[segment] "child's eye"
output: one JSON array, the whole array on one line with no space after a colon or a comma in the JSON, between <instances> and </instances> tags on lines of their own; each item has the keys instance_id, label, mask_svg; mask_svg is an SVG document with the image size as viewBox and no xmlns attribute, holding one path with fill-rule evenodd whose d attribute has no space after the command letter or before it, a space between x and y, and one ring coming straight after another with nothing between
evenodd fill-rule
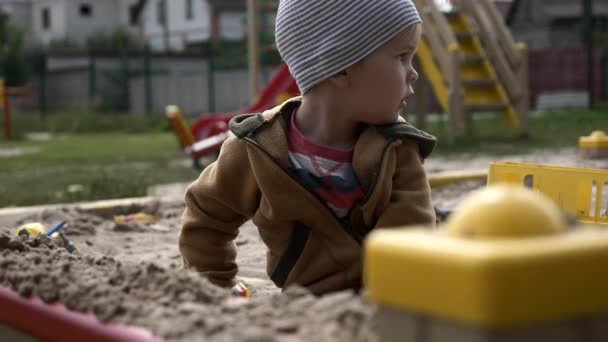
<instances>
[{"instance_id":1,"label":"child's eye","mask_svg":"<svg viewBox=\"0 0 608 342\"><path fill-rule=\"evenodd\" d=\"M401 61L407 61L409 58L409 53L404 53L406 54L401 54L399 57Z\"/></svg>"}]
</instances>

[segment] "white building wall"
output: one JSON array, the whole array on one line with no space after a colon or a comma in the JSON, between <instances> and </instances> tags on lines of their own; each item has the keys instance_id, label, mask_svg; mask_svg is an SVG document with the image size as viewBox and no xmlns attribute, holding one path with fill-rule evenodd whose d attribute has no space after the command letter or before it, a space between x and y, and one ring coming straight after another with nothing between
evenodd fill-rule
<instances>
[{"instance_id":1,"label":"white building wall","mask_svg":"<svg viewBox=\"0 0 608 342\"><path fill-rule=\"evenodd\" d=\"M7 0L0 2L0 7L10 8L11 15L26 34L26 44L30 45L37 44L45 45L55 40L62 41L68 41L79 44L84 44L90 35L99 31L112 31L119 28L125 28L135 36L140 36L140 31L137 25L129 26L129 6L137 2L137 0ZM50 26L47 30L43 28L42 13L44 8L48 8L50 12ZM80 7L84 4L90 4L92 11L90 17L83 17L80 13Z\"/></svg>"},{"instance_id":2,"label":"white building wall","mask_svg":"<svg viewBox=\"0 0 608 342\"><path fill-rule=\"evenodd\" d=\"M130 24L130 7L135 4L138 0L1 0L0 6L8 9L15 14L15 18L26 34L26 43L46 45L52 41L68 41L78 44L84 44L90 35L102 31L109 32L121 27L125 29L135 36L148 40L152 48L157 51L164 51L164 28L158 21L158 3L162 0L150 0L144 10L141 21L141 26ZM209 8L206 0L193 0L193 15L190 19L186 17L186 0L165 0L168 8L168 17L169 45L172 51L182 51L188 43L198 43L207 42L210 38L210 17ZM219 25L221 40L241 40L246 38L246 13L233 13L221 13ZM44 8L49 8L51 25L47 30L42 27L42 12ZM91 17L83 17L80 13L80 7L84 4L89 4L92 9Z\"/></svg>"},{"instance_id":3,"label":"white building wall","mask_svg":"<svg viewBox=\"0 0 608 342\"><path fill-rule=\"evenodd\" d=\"M168 45L172 51L182 51L188 43L198 43L207 42L211 36L209 7L206 0L193 0L193 16L190 20L186 16L186 0L165 0L167 4L168 32ZM143 28L143 34L149 43L152 49L158 51L165 51L165 46L164 27L158 21L159 2L163 0L150 0L144 11ZM244 39L245 35L246 26L244 13L222 13L220 16L220 38L227 40L239 40Z\"/></svg>"},{"instance_id":4,"label":"white building wall","mask_svg":"<svg viewBox=\"0 0 608 342\"><path fill-rule=\"evenodd\" d=\"M120 23L126 28L128 32L132 34L134 37L141 38L142 34L140 27L137 23L130 23L130 12L131 6L135 5L139 1L135 0L119 0L119 7L118 14Z\"/></svg>"},{"instance_id":5,"label":"white building wall","mask_svg":"<svg viewBox=\"0 0 608 342\"><path fill-rule=\"evenodd\" d=\"M64 40L66 36L67 26L66 13L65 9L66 5L64 0L39 0L32 3L32 14L33 34L37 42L45 45L54 40ZM48 8L50 12L50 25L46 30L43 26L43 9Z\"/></svg>"},{"instance_id":6,"label":"white building wall","mask_svg":"<svg viewBox=\"0 0 608 342\"><path fill-rule=\"evenodd\" d=\"M220 37L225 40L242 40L246 38L246 13L234 13L228 12L220 14Z\"/></svg>"},{"instance_id":7,"label":"white building wall","mask_svg":"<svg viewBox=\"0 0 608 342\"><path fill-rule=\"evenodd\" d=\"M64 0L67 25L69 29L66 33L66 39L83 47L90 35L102 32L111 32L124 26L122 22L119 13L120 8L119 4L120 0ZM90 14L88 16L81 14L81 8L86 5L90 10Z\"/></svg>"},{"instance_id":8,"label":"white building wall","mask_svg":"<svg viewBox=\"0 0 608 342\"><path fill-rule=\"evenodd\" d=\"M209 12L206 0L193 0L193 16L191 20L186 18L186 0L165 0L167 8L168 44L171 50L178 51L183 50L187 42L201 42L206 41L210 38ZM145 36L153 50L161 51L165 50L165 38L164 27L159 21L159 3L163 0L150 0L144 11L143 29Z\"/></svg>"}]
</instances>

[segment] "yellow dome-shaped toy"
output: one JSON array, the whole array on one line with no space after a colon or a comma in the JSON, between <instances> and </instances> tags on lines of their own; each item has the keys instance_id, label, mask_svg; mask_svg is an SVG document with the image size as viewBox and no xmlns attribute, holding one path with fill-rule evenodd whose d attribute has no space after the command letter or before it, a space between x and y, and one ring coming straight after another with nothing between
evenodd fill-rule
<instances>
[{"instance_id":1,"label":"yellow dome-shaped toy","mask_svg":"<svg viewBox=\"0 0 608 342\"><path fill-rule=\"evenodd\" d=\"M489 187L475 191L464 199L447 221L447 234L467 238L483 238L487 239L527 237L547 235L563 232L566 228L566 223L558 207L547 197L539 192L530 190L519 186L503 184Z\"/></svg>"},{"instance_id":2,"label":"yellow dome-shaped toy","mask_svg":"<svg viewBox=\"0 0 608 342\"><path fill-rule=\"evenodd\" d=\"M583 136L579 138L579 148L582 152L584 156L591 158L604 158L608 157L608 135L603 131L597 130L592 132L589 136Z\"/></svg>"},{"instance_id":3,"label":"yellow dome-shaped toy","mask_svg":"<svg viewBox=\"0 0 608 342\"><path fill-rule=\"evenodd\" d=\"M46 234L46 229L44 225L42 223L38 222L30 222L32 223L27 223L20 226L16 229L15 235L19 236L34 237Z\"/></svg>"},{"instance_id":4,"label":"yellow dome-shaped toy","mask_svg":"<svg viewBox=\"0 0 608 342\"><path fill-rule=\"evenodd\" d=\"M592 142L601 144L602 143L608 142L608 136L604 131L598 130L594 130L590 135L585 137L581 137L579 140L583 142Z\"/></svg>"}]
</instances>

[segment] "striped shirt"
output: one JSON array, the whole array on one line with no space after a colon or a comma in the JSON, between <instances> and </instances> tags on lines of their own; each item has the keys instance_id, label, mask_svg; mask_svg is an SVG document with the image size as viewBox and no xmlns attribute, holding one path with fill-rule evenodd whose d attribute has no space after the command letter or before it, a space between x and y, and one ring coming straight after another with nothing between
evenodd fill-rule
<instances>
[{"instance_id":1,"label":"striped shirt","mask_svg":"<svg viewBox=\"0 0 608 342\"><path fill-rule=\"evenodd\" d=\"M299 180L303 185L313 192L331 208L339 219L344 219L355 202L363 197L362 191L354 174L351 161L352 161L353 149L342 150L316 144L306 139L295 125L295 113L293 114L288 135L289 161Z\"/></svg>"}]
</instances>

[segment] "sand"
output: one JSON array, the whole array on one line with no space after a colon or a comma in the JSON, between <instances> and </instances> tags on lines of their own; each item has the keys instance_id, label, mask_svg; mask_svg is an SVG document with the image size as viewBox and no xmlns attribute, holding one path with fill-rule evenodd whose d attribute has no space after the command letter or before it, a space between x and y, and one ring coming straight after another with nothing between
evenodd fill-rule
<instances>
[{"instance_id":1,"label":"sand","mask_svg":"<svg viewBox=\"0 0 608 342\"><path fill-rule=\"evenodd\" d=\"M46 302L60 302L70 309L94 314L101 321L134 325L147 328L157 336L170 340L188 341L193 340L217 341L272 341L276 340L305 341L312 339L323 341L337 340L370 341L374 335L369 331L373 308L353 293L345 292L327 296L319 300L304 289L295 287L281 294L255 297L249 300L231 296L229 291L213 285L195 273L163 267L152 262L124 263L107 256L99 257L85 256L78 253L70 254L63 248L60 240L52 240L46 237L26 238L0 235L0 283L13 289L24 296L34 294Z\"/></svg>"},{"instance_id":2,"label":"sand","mask_svg":"<svg viewBox=\"0 0 608 342\"><path fill-rule=\"evenodd\" d=\"M70 309L93 314L101 321L138 326L148 329L156 336L173 341L205 340L211 341L308 341L312 339L320 341L351 340L356 341L373 341L375 334L371 332L374 307L366 303L364 298L349 291L334 294L318 299L303 288L293 288L281 294L265 274L265 250L254 226L249 222L243 226L236 242L239 249L239 277L251 290L251 299L236 298L227 290L214 286L196 273L183 270L177 246L179 218L184 208L182 202L154 201L144 206L132 206L98 214L83 211L71 206L48 209L18 218L13 224L0 227L0 284L25 295L33 294L50 303L60 302ZM29 238L11 236L14 227L26 222L40 222L49 227L63 220L69 221L62 230L79 250L72 254L68 253L61 241L45 237ZM143 212L156 217L152 223L133 222L122 224L113 222L113 215Z\"/></svg>"},{"instance_id":3,"label":"sand","mask_svg":"<svg viewBox=\"0 0 608 342\"><path fill-rule=\"evenodd\" d=\"M92 212L80 209L76 205L57 206L7 218L0 217L0 284L25 295L33 294L48 302L60 302L74 310L92 313L101 321L144 327L163 339L177 341L376 341L373 319L375 308L363 296L347 291L316 298L304 289L295 287L281 293L265 275L265 249L253 224L247 221L237 239L239 276L252 292L251 299L236 298L227 290L216 287L195 273L183 270L177 244L180 217L184 207L180 198L160 198L141 205L122 206L101 212ZM491 156L474 156L450 159L428 159L426 166L429 172L486 167L488 162L499 159L545 163L555 165L584 166L608 169L608 161L589 161L579 158L575 150L540 151L532 155L509 156L498 158ZM44 237L29 239L14 236L14 227L26 222L40 222L49 227L63 220L69 221L62 230L79 250L71 255L62 246L61 241ZM433 204L445 210L453 209L467 192L483 186L483 182L468 181L433 189ZM150 223L133 222L120 224L113 222L114 215L139 213L151 214L155 220Z\"/></svg>"}]
</instances>

